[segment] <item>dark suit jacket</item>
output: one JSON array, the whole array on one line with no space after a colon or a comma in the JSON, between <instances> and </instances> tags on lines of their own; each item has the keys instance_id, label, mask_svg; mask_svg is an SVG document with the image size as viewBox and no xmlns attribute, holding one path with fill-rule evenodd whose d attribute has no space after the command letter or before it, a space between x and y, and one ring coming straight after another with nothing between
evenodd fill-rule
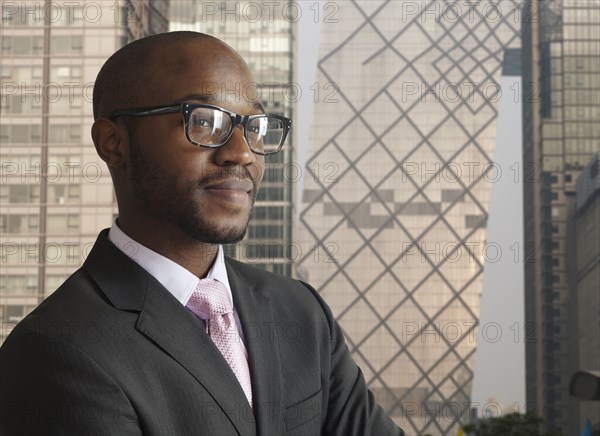
<instances>
[{"instance_id":1,"label":"dark suit jacket","mask_svg":"<svg viewBox=\"0 0 600 436\"><path fill-rule=\"evenodd\" d=\"M226 263L234 300L244 333L252 379L254 411L249 405L231 369L205 332L201 322L179 302L155 279L111 243L105 230L100 235L83 266L14 329L0 349L0 434L144 435L398 435L403 433L383 411L367 389L361 372L351 358L340 329L327 306L313 288L298 281L258 270L229 258Z\"/></svg>"}]
</instances>

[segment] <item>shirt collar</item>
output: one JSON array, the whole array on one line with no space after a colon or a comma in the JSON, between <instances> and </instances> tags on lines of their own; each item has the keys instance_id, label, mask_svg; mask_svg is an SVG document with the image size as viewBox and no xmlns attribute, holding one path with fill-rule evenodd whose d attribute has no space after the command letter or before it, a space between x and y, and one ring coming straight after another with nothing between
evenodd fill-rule
<instances>
[{"instance_id":1,"label":"shirt collar","mask_svg":"<svg viewBox=\"0 0 600 436\"><path fill-rule=\"evenodd\" d=\"M180 265L132 239L120 229L115 219L110 229L108 237L113 244L155 278L183 305L186 305L191 295L196 288L200 279L195 275ZM224 259L224 251L222 245L219 245L216 258L208 273L206 278L211 278L217 280L223 284L227 290L231 304L233 301Z\"/></svg>"}]
</instances>

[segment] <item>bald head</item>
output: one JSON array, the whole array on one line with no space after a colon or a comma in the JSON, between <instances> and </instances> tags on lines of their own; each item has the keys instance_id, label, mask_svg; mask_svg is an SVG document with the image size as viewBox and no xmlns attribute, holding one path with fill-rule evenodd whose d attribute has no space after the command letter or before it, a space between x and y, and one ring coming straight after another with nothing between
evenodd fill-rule
<instances>
[{"instance_id":1,"label":"bald head","mask_svg":"<svg viewBox=\"0 0 600 436\"><path fill-rule=\"evenodd\" d=\"M93 106L94 118L109 117L112 112L118 109L135 107L151 104L148 100L148 96L153 94L170 69L175 70L183 66L183 55L189 56L189 50L182 50L183 47L188 47L193 43L195 50L194 57L205 58L206 62L222 62L224 57L247 69L245 61L229 46L222 41L209 35L188 31L179 31L154 35L137 40L125 46L113 54L105 63L98 74L93 91Z\"/></svg>"}]
</instances>

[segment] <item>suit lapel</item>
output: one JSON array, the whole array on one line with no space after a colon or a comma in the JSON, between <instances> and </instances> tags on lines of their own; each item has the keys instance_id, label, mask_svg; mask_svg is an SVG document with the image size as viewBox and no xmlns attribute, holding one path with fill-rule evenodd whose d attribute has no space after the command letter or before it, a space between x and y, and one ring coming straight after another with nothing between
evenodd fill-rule
<instances>
[{"instance_id":1,"label":"suit lapel","mask_svg":"<svg viewBox=\"0 0 600 436\"><path fill-rule=\"evenodd\" d=\"M140 311L136 326L137 330L151 339L161 348L178 362L195 378L202 384L229 418L240 435L247 436L256 435L256 427L253 414L242 389L224 358L204 330L202 323L178 301L154 278L112 244L102 232L84 266L97 283L114 306L119 309Z\"/></svg>"},{"instance_id":2,"label":"suit lapel","mask_svg":"<svg viewBox=\"0 0 600 436\"><path fill-rule=\"evenodd\" d=\"M254 411L257 421L257 431L258 435L277 434L283 434L281 418L283 406L282 389L282 375L278 339L279 326L276 319L271 302L255 285L252 280L248 279L236 270L235 265L227 258L226 265L234 302L243 330L251 374L252 384Z\"/></svg>"},{"instance_id":3,"label":"suit lapel","mask_svg":"<svg viewBox=\"0 0 600 436\"><path fill-rule=\"evenodd\" d=\"M202 324L193 314L186 309L167 291L158 283L154 281L147 288L145 301L136 326L138 330L152 339L162 348L183 366L204 386L231 421L241 435L255 435L255 423L253 414L244 393L235 376L220 352L206 333Z\"/></svg>"}]
</instances>

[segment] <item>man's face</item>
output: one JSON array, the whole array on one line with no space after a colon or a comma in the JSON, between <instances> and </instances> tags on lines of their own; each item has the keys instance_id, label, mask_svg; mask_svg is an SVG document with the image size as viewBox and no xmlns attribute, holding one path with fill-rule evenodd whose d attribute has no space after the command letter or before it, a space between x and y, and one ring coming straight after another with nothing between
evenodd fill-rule
<instances>
[{"instance_id":1,"label":"man's face","mask_svg":"<svg viewBox=\"0 0 600 436\"><path fill-rule=\"evenodd\" d=\"M174 227L196 240L207 243L232 243L243 238L264 169L264 157L254 154L246 143L241 125L237 127L229 141L219 148L199 147L188 142L185 135L182 114L175 114L142 117L135 120L130 129L130 159L127 166L128 186L132 205L137 211L136 215L155 220L170 228ZM155 78L150 80L150 90L140 106L168 105L180 102L213 104L242 115L262 113L257 107L254 81L246 66L225 48L211 41L182 43L176 50L163 50Z\"/></svg>"}]
</instances>

